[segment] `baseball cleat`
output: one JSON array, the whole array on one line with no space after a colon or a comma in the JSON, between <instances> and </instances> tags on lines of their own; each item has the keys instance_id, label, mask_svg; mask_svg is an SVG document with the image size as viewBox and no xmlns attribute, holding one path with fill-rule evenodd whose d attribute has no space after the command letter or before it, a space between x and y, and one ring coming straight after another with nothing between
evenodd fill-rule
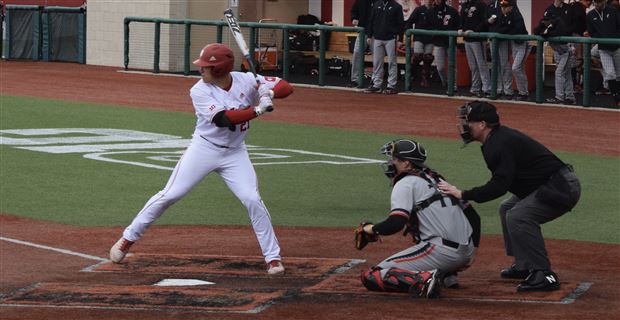
<instances>
[{"instance_id":1,"label":"baseball cleat","mask_svg":"<svg viewBox=\"0 0 620 320\"><path fill-rule=\"evenodd\" d=\"M525 280L518 285L517 290L519 292L544 291L554 291L560 289L560 282L557 276L553 271L549 270L538 270L532 272Z\"/></svg>"},{"instance_id":2,"label":"baseball cleat","mask_svg":"<svg viewBox=\"0 0 620 320\"><path fill-rule=\"evenodd\" d=\"M440 283L439 270L436 269L430 272L433 273L425 283L424 286L426 293L426 298L429 299L434 299L439 298L440 292Z\"/></svg>"},{"instance_id":3,"label":"baseball cleat","mask_svg":"<svg viewBox=\"0 0 620 320\"><path fill-rule=\"evenodd\" d=\"M283 265L280 260L273 260L268 263L268 268L267 273L270 275L274 275L283 274L285 270L285 269Z\"/></svg>"},{"instance_id":4,"label":"baseball cleat","mask_svg":"<svg viewBox=\"0 0 620 320\"><path fill-rule=\"evenodd\" d=\"M110 252L110 260L115 263L120 263L124 258L133 244L135 242L127 240L122 237L111 247Z\"/></svg>"},{"instance_id":5,"label":"baseball cleat","mask_svg":"<svg viewBox=\"0 0 620 320\"><path fill-rule=\"evenodd\" d=\"M439 297L441 288L440 282L442 277L438 269L433 269L435 270L429 271L419 272L417 282L409 288L409 293L415 298L421 298L434 299Z\"/></svg>"}]
</instances>

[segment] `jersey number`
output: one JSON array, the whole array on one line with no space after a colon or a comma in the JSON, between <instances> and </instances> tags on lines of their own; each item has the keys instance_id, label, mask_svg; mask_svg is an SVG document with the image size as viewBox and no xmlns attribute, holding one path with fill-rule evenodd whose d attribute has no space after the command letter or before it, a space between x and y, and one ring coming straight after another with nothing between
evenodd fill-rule
<instances>
[{"instance_id":1,"label":"jersey number","mask_svg":"<svg viewBox=\"0 0 620 320\"><path fill-rule=\"evenodd\" d=\"M240 124L240 131L242 132L248 130L250 126L250 122L248 121L246 121Z\"/></svg>"}]
</instances>

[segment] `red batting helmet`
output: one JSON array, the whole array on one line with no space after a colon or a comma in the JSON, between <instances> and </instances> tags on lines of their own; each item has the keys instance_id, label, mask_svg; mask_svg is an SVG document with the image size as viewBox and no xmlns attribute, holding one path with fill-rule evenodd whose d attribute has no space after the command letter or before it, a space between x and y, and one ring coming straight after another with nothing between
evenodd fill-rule
<instances>
[{"instance_id":1,"label":"red batting helmet","mask_svg":"<svg viewBox=\"0 0 620 320\"><path fill-rule=\"evenodd\" d=\"M214 77L220 77L232 71L234 64L234 55L231 49L224 45L219 43L215 43L207 45L203 48L198 59L193 62L193 64L202 67L213 67L211 72Z\"/></svg>"}]
</instances>

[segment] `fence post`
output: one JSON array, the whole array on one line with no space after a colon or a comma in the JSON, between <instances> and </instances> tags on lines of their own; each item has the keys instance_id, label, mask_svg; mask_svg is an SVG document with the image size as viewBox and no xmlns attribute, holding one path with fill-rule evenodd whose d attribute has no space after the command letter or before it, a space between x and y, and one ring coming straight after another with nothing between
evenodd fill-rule
<instances>
[{"instance_id":1,"label":"fence post","mask_svg":"<svg viewBox=\"0 0 620 320\"><path fill-rule=\"evenodd\" d=\"M130 34L129 29L130 20L126 19L124 21L124 40L125 38L124 45L124 69L128 71L129 57L129 38Z\"/></svg>"},{"instance_id":2,"label":"fence post","mask_svg":"<svg viewBox=\"0 0 620 320\"><path fill-rule=\"evenodd\" d=\"M218 43L222 43L223 39L223 25L219 25L217 26L216 37L216 42Z\"/></svg>"},{"instance_id":3,"label":"fence post","mask_svg":"<svg viewBox=\"0 0 620 320\"><path fill-rule=\"evenodd\" d=\"M42 29L42 42L41 59L46 62L49 62L49 60L51 49L51 34L49 17L50 13L46 11L41 15L42 26L41 31Z\"/></svg>"},{"instance_id":4,"label":"fence post","mask_svg":"<svg viewBox=\"0 0 620 320\"><path fill-rule=\"evenodd\" d=\"M357 81L358 81L358 88L363 88L364 86L365 54L367 42L366 41L365 29L363 27L362 29L358 34L359 40L360 38L359 45L359 49L358 47L359 52L358 57L352 57L358 59L358 65L360 66L360 70Z\"/></svg>"},{"instance_id":5,"label":"fence post","mask_svg":"<svg viewBox=\"0 0 620 320\"><path fill-rule=\"evenodd\" d=\"M447 89L448 96L454 96L455 78L455 72L456 66L455 62L456 48L456 36L449 36L448 59L448 91ZM443 63L442 61L437 63Z\"/></svg>"},{"instance_id":6,"label":"fence post","mask_svg":"<svg viewBox=\"0 0 620 320\"><path fill-rule=\"evenodd\" d=\"M153 72L155 73L159 73L160 71L159 67L160 53L160 39L161 27L161 23L158 19L157 21L155 21L154 43L154 51Z\"/></svg>"},{"instance_id":7,"label":"fence post","mask_svg":"<svg viewBox=\"0 0 620 320\"><path fill-rule=\"evenodd\" d=\"M324 86L325 84L325 51L327 46L326 39L326 31L322 30L320 30L320 45L319 52L320 56L319 61L319 86Z\"/></svg>"},{"instance_id":8,"label":"fence post","mask_svg":"<svg viewBox=\"0 0 620 320\"><path fill-rule=\"evenodd\" d=\"M590 107L590 85L591 69L590 71L591 65L591 44L588 42L583 44L583 107Z\"/></svg>"},{"instance_id":9,"label":"fence post","mask_svg":"<svg viewBox=\"0 0 620 320\"><path fill-rule=\"evenodd\" d=\"M190 71L190 52L189 54L191 43L191 25L189 22L185 21L185 28L184 49L184 75L189 75Z\"/></svg>"},{"instance_id":10,"label":"fence post","mask_svg":"<svg viewBox=\"0 0 620 320\"><path fill-rule=\"evenodd\" d=\"M289 64L290 64L289 60L290 48L289 34L289 30L288 28L284 28L282 38L283 36L283 54L282 61L283 75L283 79L288 81L290 76L289 73Z\"/></svg>"},{"instance_id":11,"label":"fence post","mask_svg":"<svg viewBox=\"0 0 620 320\"><path fill-rule=\"evenodd\" d=\"M543 103L543 92L544 78L543 80L544 72L544 40L537 40L536 64L536 89L535 87L536 93L536 103Z\"/></svg>"},{"instance_id":12,"label":"fence post","mask_svg":"<svg viewBox=\"0 0 620 320\"><path fill-rule=\"evenodd\" d=\"M405 91L409 92L412 91L411 84L412 69L411 60L411 35L408 33L406 33L405 38L406 51L405 54Z\"/></svg>"},{"instance_id":13,"label":"fence post","mask_svg":"<svg viewBox=\"0 0 620 320\"><path fill-rule=\"evenodd\" d=\"M491 96L490 98L494 100L497 99L497 83L498 75L499 67L498 69L499 61L499 53L498 51L499 47L498 40L494 35L491 41L492 66L491 75Z\"/></svg>"}]
</instances>

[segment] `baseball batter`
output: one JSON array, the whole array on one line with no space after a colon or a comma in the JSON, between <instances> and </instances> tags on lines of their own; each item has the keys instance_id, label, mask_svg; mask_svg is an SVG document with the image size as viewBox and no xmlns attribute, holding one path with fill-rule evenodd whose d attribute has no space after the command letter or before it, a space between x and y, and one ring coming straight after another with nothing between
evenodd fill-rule
<instances>
[{"instance_id":1,"label":"baseball batter","mask_svg":"<svg viewBox=\"0 0 620 320\"><path fill-rule=\"evenodd\" d=\"M450 286L456 286L456 272L467 268L473 260L480 235L480 219L473 207L440 192L436 185L443 180L442 176L425 165L426 151L419 143L411 140L395 140L384 145L381 152L390 158L384 165L385 174L392 179L391 210L387 219L375 225L366 223L362 229L366 234L391 235L405 228L406 233L411 233L416 244L387 258L372 268L362 273L361 280L367 289L377 291L410 292L422 297L434 298L437 294L439 280L445 280L446 276L451 276Z\"/></svg>"},{"instance_id":2,"label":"baseball batter","mask_svg":"<svg viewBox=\"0 0 620 320\"><path fill-rule=\"evenodd\" d=\"M121 237L110 250L110 260L118 264L122 261L133 243L141 238L148 227L163 214L166 209L181 199L211 172L216 172L221 176L229 188L246 208L267 265L268 274L279 274L284 272L284 267L281 261L280 248L271 223L270 215L260 196L257 185L257 178L245 145L244 139L250 128L250 120L273 110L272 98L284 98L293 92L292 86L282 79L258 76L255 78L251 73L231 72L234 64L234 56L232 51L224 45L216 43L203 48L199 58L192 63L200 67L201 78L191 89L190 94L197 118L196 127L190 144L173 171L165 187L151 198L126 229Z\"/></svg>"}]
</instances>

